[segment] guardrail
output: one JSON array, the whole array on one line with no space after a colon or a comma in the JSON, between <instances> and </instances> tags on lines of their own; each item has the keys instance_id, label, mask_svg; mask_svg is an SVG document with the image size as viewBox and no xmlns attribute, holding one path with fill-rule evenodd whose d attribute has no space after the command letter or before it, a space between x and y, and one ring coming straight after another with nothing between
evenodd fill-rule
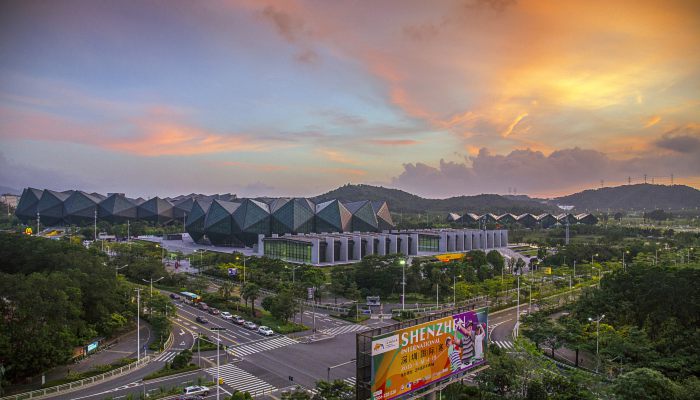
<instances>
[{"instance_id":1,"label":"guardrail","mask_svg":"<svg viewBox=\"0 0 700 400\"><path fill-rule=\"evenodd\" d=\"M51 395L56 395L60 393L74 390L82 387L88 385L108 379L142 367L149 362L153 356L147 355L140 359L140 360L116 369L106 372L102 374L87 378L77 381L51 387L4 397L0 398L0 400L19 400L40 398Z\"/></svg>"}]
</instances>

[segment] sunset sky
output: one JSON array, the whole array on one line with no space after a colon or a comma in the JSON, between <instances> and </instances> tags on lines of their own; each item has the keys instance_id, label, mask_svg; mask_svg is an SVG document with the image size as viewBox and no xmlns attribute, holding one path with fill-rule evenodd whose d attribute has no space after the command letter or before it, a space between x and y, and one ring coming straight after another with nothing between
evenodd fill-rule
<instances>
[{"instance_id":1,"label":"sunset sky","mask_svg":"<svg viewBox=\"0 0 700 400\"><path fill-rule=\"evenodd\" d=\"M700 1L526 1L502 0L430 1L30 1L3 1L0 6L0 186L76 189L142 196L234 192L242 196L279 195L313 196L347 183L366 183L399 188L427 197L488 193L554 196L584 189L643 180L668 183L672 173L676 182L700 188Z\"/></svg>"}]
</instances>

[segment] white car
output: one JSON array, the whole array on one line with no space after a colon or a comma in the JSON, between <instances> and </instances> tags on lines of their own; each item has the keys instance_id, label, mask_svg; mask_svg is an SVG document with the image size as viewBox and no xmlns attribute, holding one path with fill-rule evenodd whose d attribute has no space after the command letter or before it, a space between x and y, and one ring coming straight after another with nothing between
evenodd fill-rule
<instances>
[{"instance_id":1,"label":"white car","mask_svg":"<svg viewBox=\"0 0 700 400\"><path fill-rule=\"evenodd\" d=\"M223 319L230 320L231 320L233 316L229 312L223 311L225 312L221 312L220 315Z\"/></svg>"},{"instance_id":2,"label":"white car","mask_svg":"<svg viewBox=\"0 0 700 400\"><path fill-rule=\"evenodd\" d=\"M189 386L184 389L184 394L201 394L205 395L205 396L209 394L210 390L209 388L202 386Z\"/></svg>"},{"instance_id":3,"label":"white car","mask_svg":"<svg viewBox=\"0 0 700 400\"><path fill-rule=\"evenodd\" d=\"M258 329L258 333L262 334L266 336L270 336L274 334L273 330L266 326L260 326Z\"/></svg>"},{"instance_id":4,"label":"white car","mask_svg":"<svg viewBox=\"0 0 700 400\"><path fill-rule=\"evenodd\" d=\"M251 330L255 330L257 327L257 325L251 321L246 321L243 325L243 327Z\"/></svg>"}]
</instances>

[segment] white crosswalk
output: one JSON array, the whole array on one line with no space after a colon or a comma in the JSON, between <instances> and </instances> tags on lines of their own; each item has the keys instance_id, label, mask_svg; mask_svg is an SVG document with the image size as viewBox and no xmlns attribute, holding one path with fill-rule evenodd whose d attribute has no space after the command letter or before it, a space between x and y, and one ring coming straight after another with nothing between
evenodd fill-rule
<instances>
[{"instance_id":1,"label":"white crosswalk","mask_svg":"<svg viewBox=\"0 0 700 400\"><path fill-rule=\"evenodd\" d=\"M155 361L166 362L166 363L171 361L176 357L179 352L177 351L169 351L157 356L159 357L155 359Z\"/></svg>"},{"instance_id":2,"label":"white crosswalk","mask_svg":"<svg viewBox=\"0 0 700 400\"><path fill-rule=\"evenodd\" d=\"M515 347L514 346L513 342L509 341L493 341L491 342L500 348L507 349L512 349Z\"/></svg>"},{"instance_id":3,"label":"white crosswalk","mask_svg":"<svg viewBox=\"0 0 700 400\"><path fill-rule=\"evenodd\" d=\"M231 355L241 357L256 353L275 349L298 343L298 342L286 336L281 335L271 339L263 340L258 342L240 345L229 348L228 351Z\"/></svg>"},{"instance_id":4,"label":"white crosswalk","mask_svg":"<svg viewBox=\"0 0 700 400\"><path fill-rule=\"evenodd\" d=\"M326 329L319 330L319 332L326 334L335 336L345 334L345 333L366 331L372 328L364 325L354 324L349 325L343 325L343 326Z\"/></svg>"},{"instance_id":5,"label":"white crosswalk","mask_svg":"<svg viewBox=\"0 0 700 400\"><path fill-rule=\"evenodd\" d=\"M270 392L276 390L276 388L270 384L239 368L232 364L225 364L227 365L220 366L219 375L221 379L223 379L225 385L237 390L247 392L254 396ZM216 366L205 370L210 376L211 374L213 380L216 380L217 372Z\"/></svg>"}]
</instances>

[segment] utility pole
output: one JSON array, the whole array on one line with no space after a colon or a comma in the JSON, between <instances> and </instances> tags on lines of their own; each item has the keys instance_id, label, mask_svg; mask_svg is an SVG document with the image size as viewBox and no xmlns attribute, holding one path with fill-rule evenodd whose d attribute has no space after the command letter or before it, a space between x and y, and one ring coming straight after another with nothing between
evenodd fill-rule
<instances>
[{"instance_id":1,"label":"utility pole","mask_svg":"<svg viewBox=\"0 0 700 400\"><path fill-rule=\"evenodd\" d=\"M226 328L220 327L212 327L211 330L215 330L217 333L217 380L216 384L217 390L216 399L219 400L220 392L220 361L219 350L221 346L220 335L220 331L222 330L226 330Z\"/></svg>"},{"instance_id":2,"label":"utility pole","mask_svg":"<svg viewBox=\"0 0 700 400\"><path fill-rule=\"evenodd\" d=\"M597 325L596 332L596 356L597 360L595 372L598 373L599 366L600 362L599 351L599 324L605 316L605 314L603 314L597 319L593 319L589 317L589 321L595 321Z\"/></svg>"},{"instance_id":3,"label":"utility pole","mask_svg":"<svg viewBox=\"0 0 700 400\"><path fill-rule=\"evenodd\" d=\"M137 292L137 362L140 361L140 352L141 348L140 341L140 293L142 289L140 288L135 288L137 289L133 289Z\"/></svg>"}]
</instances>

